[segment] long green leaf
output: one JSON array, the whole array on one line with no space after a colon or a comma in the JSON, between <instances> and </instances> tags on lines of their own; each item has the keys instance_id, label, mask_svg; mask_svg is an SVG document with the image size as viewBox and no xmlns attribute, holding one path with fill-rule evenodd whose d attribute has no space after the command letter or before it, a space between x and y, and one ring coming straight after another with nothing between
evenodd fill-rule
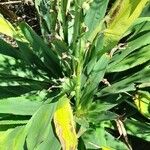
<instances>
[{"instance_id":1,"label":"long green leaf","mask_svg":"<svg viewBox=\"0 0 150 150\"><path fill-rule=\"evenodd\" d=\"M125 70L130 69L136 66L141 65L150 60L150 52L149 54L150 45L148 45L133 52L122 60L121 62L117 63L118 64L111 66L111 64L109 69L111 69L107 71L109 72L117 72L121 71L120 72Z\"/></svg>"},{"instance_id":2,"label":"long green leaf","mask_svg":"<svg viewBox=\"0 0 150 150\"><path fill-rule=\"evenodd\" d=\"M12 98L4 99L0 100L0 113L4 114L8 114L23 115L33 115L36 110L40 107L41 104L42 106L42 102L38 102L29 100L27 98L21 97L15 97L17 98Z\"/></svg>"},{"instance_id":3,"label":"long green leaf","mask_svg":"<svg viewBox=\"0 0 150 150\"><path fill-rule=\"evenodd\" d=\"M106 131L105 131L103 127L98 127L95 129L88 130L87 133L86 131L82 138L85 143L86 147L86 149L98 149L103 148L101 149L105 150L104 146L105 148L106 146L106 150L126 150L128 149L126 145L122 142L117 139L114 138L111 134Z\"/></svg>"},{"instance_id":4,"label":"long green leaf","mask_svg":"<svg viewBox=\"0 0 150 150\"><path fill-rule=\"evenodd\" d=\"M128 130L127 130L129 134L134 135L132 136L136 136L143 139L147 141L150 141L150 127L149 125L144 123L137 120L129 119L128 118L125 122L125 124Z\"/></svg>"},{"instance_id":5,"label":"long green leaf","mask_svg":"<svg viewBox=\"0 0 150 150\"><path fill-rule=\"evenodd\" d=\"M53 128L52 127L48 130L50 131L46 131L48 132L46 137L44 141L38 145L37 146L35 149L36 150L50 150L48 149L60 150L61 148L61 146L58 140L53 132Z\"/></svg>"},{"instance_id":6,"label":"long green leaf","mask_svg":"<svg viewBox=\"0 0 150 150\"><path fill-rule=\"evenodd\" d=\"M24 145L26 133L26 131L24 127L25 126L22 126L12 129L9 130L4 132L0 132L0 149L7 150L11 148L13 150L22 150L24 149Z\"/></svg>"},{"instance_id":7,"label":"long green leaf","mask_svg":"<svg viewBox=\"0 0 150 150\"><path fill-rule=\"evenodd\" d=\"M10 85L6 86L0 86L0 92L1 90L0 97L1 98L16 97L30 92L33 91L37 91L41 90L39 91L43 90L44 86L37 85L33 84L29 85L20 85L8 86ZM46 89L49 87L45 87Z\"/></svg>"},{"instance_id":8,"label":"long green leaf","mask_svg":"<svg viewBox=\"0 0 150 150\"><path fill-rule=\"evenodd\" d=\"M4 41L5 40L0 39L0 53L4 55L10 56L15 58L18 59L20 55L20 51L16 48L13 47Z\"/></svg>"},{"instance_id":9,"label":"long green leaf","mask_svg":"<svg viewBox=\"0 0 150 150\"><path fill-rule=\"evenodd\" d=\"M57 56L44 42L28 25L24 23L23 23L19 25L21 26L20 27L23 33L26 38L30 43L33 49L33 50L40 58L44 57L44 63L49 70L50 70L53 75L60 76L61 74L61 69L59 64L59 60Z\"/></svg>"},{"instance_id":10,"label":"long green leaf","mask_svg":"<svg viewBox=\"0 0 150 150\"><path fill-rule=\"evenodd\" d=\"M104 95L107 94L105 95L112 93L112 94L117 93L122 93L130 91L132 91L136 90L136 83L149 82L150 80L149 75L150 77L150 72L149 67L147 67L142 70L134 74L129 77L127 77L119 81L114 82L116 83L111 84L111 86L108 86L104 88L99 92L98 93L97 95L100 96Z\"/></svg>"},{"instance_id":11,"label":"long green leaf","mask_svg":"<svg viewBox=\"0 0 150 150\"><path fill-rule=\"evenodd\" d=\"M43 142L48 138L49 132L51 132L51 123L54 112L56 107L56 103L49 103L51 104L46 104L40 107L37 111L32 117L28 124L27 123L26 128L29 128L26 141L26 145L28 150L32 150L36 148L37 146ZM57 140L55 139L56 140L56 144L58 144ZM50 139L52 139L51 137ZM57 145L56 146L57 148Z\"/></svg>"},{"instance_id":12,"label":"long green leaf","mask_svg":"<svg viewBox=\"0 0 150 150\"><path fill-rule=\"evenodd\" d=\"M95 37L98 33L99 30L98 30L100 27L101 21L102 21L104 16L106 12L106 9L108 4L108 0L93 0L90 4L87 3L88 6L89 4L89 9L86 11L85 20L84 18L85 25L86 25L88 29L87 28L88 32L86 34L87 39L90 41L95 38Z\"/></svg>"},{"instance_id":13,"label":"long green leaf","mask_svg":"<svg viewBox=\"0 0 150 150\"><path fill-rule=\"evenodd\" d=\"M105 54L98 60L97 61L94 67L89 75L87 80L85 84L83 86L83 90L81 100L82 100L81 103L84 107L88 107L86 106L91 104L88 103L90 103L93 95L92 95L95 91L98 86L99 82L103 79L106 69L107 66L110 59L110 57L106 54Z\"/></svg>"},{"instance_id":14,"label":"long green leaf","mask_svg":"<svg viewBox=\"0 0 150 150\"><path fill-rule=\"evenodd\" d=\"M143 32L141 33L136 35L136 36L129 40L130 41L126 44L128 45L124 47L126 48L121 49L116 51L116 53L111 60L109 66L108 65L108 70L109 72L113 72L113 69L110 68L112 68L116 65L120 63L119 62L123 61L123 59L125 59L128 55L133 53L135 50L135 54L137 49L138 51L138 48L140 53L140 49L144 48L145 50L144 46L145 46L149 44L150 44L149 37L149 30L145 32ZM138 55L137 57L139 58Z\"/></svg>"}]
</instances>

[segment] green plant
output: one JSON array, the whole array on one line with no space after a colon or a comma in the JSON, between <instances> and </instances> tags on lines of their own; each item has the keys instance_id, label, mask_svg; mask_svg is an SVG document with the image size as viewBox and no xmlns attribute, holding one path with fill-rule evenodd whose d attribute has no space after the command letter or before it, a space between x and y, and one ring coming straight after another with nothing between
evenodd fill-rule
<instances>
[{"instance_id":1,"label":"green plant","mask_svg":"<svg viewBox=\"0 0 150 150\"><path fill-rule=\"evenodd\" d=\"M23 22L12 25L1 16L0 19L0 32L12 38L16 41L17 47L13 47L0 38L0 144L0 149L26 150L57 150L62 148L64 150L73 150L77 149L82 150L88 149L117 150L123 150L132 149L132 138L138 137L146 141L150 141L149 112L150 102L149 104L150 96L149 90L150 84L150 67L149 62L150 54L149 50L150 46L149 33L150 35L150 17L139 17L149 0L138 0L134 1L128 0L116 0L111 9L107 5L112 3L107 0L88 0L84 1L80 0L63 0L59 1L53 0L35 0L35 6L37 10L43 39L25 23ZM116 139L120 134L121 138ZM128 139L129 134L131 138ZM139 105L141 103L145 105Z\"/></svg>"}]
</instances>

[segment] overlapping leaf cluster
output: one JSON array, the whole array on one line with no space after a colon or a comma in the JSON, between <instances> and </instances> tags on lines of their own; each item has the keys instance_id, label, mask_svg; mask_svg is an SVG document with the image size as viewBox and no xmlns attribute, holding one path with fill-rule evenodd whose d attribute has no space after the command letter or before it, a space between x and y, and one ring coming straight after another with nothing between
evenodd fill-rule
<instances>
[{"instance_id":1,"label":"overlapping leaf cluster","mask_svg":"<svg viewBox=\"0 0 150 150\"><path fill-rule=\"evenodd\" d=\"M147 8L149 4L149 0L118 0L114 3L108 0L35 0L35 5L39 19L42 36L40 36L29 26L24 22L19 22L12 25L0 15L0 32L12 38L16 41L16 47L10 45L2 39L0 39L0 149L25 150L23 149L34 150L61 150L77 150L95 149L110 150L123 150L132 149L132 139L136 136L148 142L150 141L150 76L150 19L147 15Z\"/></svg>"}]
</instances>

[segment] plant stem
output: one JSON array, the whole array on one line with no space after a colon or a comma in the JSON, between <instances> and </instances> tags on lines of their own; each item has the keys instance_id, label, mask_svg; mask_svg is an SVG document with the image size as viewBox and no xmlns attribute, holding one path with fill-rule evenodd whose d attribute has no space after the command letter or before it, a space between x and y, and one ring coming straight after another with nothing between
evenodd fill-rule
<instances>
[{"instance_id":1,"label":"plant stem","mask_svg":"<svg viewBox=\"0 0 150 150\"><path fill-rule=\"evenodd\" d=\"M76 76L77 77L76 82L76 104L77 108L79 105L81 94L80 96L81 90L81 80L82 66L82 64L80 58L77 62ZM77 50L81 51L81 46L80 45L82 44L79 44L79 49Z\"/></svg>"},{"instance_id":2,"label":"plant stem","mask_svg":"<svg viewBox=\"0 0 150 150\"><path fill-rule=\"evenodd\" d=\"M80 0L76 0L75 9L75 13L74 28L73 41L72 45L73 43L73 48L75 59L73 63L74 73L76 76L76 90L75 88L76 96L76 107L78 108L80 100L81 86L81 80L82 64L82 56L81 41L80 37L81 33L81 26L82 12L82 8L80 6L81 2Z\"/></svg>"},{"instance_id":3,"label":"plant stem","mask_svg":"<svg viewBox=\"0 0 150 150\"><path fill-rule=\"evenodd\" d=\"M63 29L64 39L67 44L68 42L68 25L67 12L67 6L69 2L67 1L69 0L61 0L61 10L63 25L62 23Z\"/></svg>"}]
</instances>

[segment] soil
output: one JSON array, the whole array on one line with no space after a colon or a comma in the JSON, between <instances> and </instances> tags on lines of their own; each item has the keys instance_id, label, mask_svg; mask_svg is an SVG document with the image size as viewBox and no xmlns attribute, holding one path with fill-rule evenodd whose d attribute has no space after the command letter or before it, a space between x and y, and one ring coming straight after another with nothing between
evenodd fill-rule
<instances>
[{"instance_id":1,"label":"soil","mask_svg":"<svg viewBox=\"0 0 150 150\"><path fill-rule=\"evenodd\" d=\"M1 0L0 5L0 14L1 12L3 16L11 22L13 23L17 21L23 21L23 20L29 24L30 26L36 30L36 28L40 28L38 26L38 22L36 12L36 10L34 6L32 1L26 0L22 1L18 0ZM16 3L13 3L14 2Z\"/></svg>"},{"instance_id":2,"label":"soil","mask_svg":"<svg viewBox=\"0 0 150 150\"><path fill-rule=\"evenodd\" d=\"M40 30L38 22L37 13L36 15L36 10L35 8L32 0L0 0L0 14L1 14L9 21L13 24L21 21L24 21L30 25L36 32L40 34ZM13 46L16 46L16 44L14 40L7 36L2 34L0 34L0 38L4 39L5 41Z\"/></svg>"}]
</instances>

